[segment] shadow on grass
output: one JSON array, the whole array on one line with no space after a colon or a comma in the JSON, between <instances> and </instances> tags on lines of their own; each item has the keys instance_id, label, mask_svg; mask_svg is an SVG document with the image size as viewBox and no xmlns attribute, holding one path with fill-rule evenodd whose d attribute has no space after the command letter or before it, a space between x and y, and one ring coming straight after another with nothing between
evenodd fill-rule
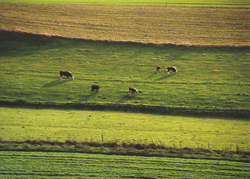
<instances>
[{"instance_id":1,"label":"shadow on grass","mask_svg":"<svg viewBox=\"0 0 250 179\"><path fill-rule=\"evenodd\" d=\"M161 80L174 76L176 74L164 74L166 75L162 76L161 77L156 79L156 81Z\"/></svg>"},{"instance_id":2,"label":"shadow on grass","mask_svg":"<svg viewBox=\"0 0 250 179\"><path fill-rule=\"evenodd\" d=\"M156 81L161 80L174 76L175 74L172 73L168 74L165 72L161 72L157 73L156 72L152 73L149 77L148 75L148 78L151 78L155 76L155 75L159 75L162 77L159 78L154 79L156 80L158 80ZM163 77L161 73L165 73L163 75Z\"/></svg>"},{"instance_id":3,"label":"shadow on grass","mask_svg":"<svg viewBox=\"0 0 250 179\"><path fill-rule=\"evenodd\" d=\"M48 83L41 87L42 88L46 88L53 87L58 85L63 84L70 81L71 80L55 80L53 81L52 81Z\"/></svg>"},{"instance_id":4,"label":"shadow on grass","mask_svg":"<svg viewBox=\"0 0 250 179\"><path fill-rule=\"evenodd\" d=\"M88 94L79 96L82 98L78 100L81 101L86 101L86 102L90 99L88 98L94 97L100 92L92 92L92 91ZM96 99L91 98L94 100ZM96 100L97 102L97 99Z\"/></svg>"},{"instance_id":5,"label":"shadow on grass","mask_svg":"<svg viewBox=\"0 0 250 179\"><path fill-rule=\"evenodd\" d=\"M127 101L138 99L139 100L140 99L139 95L131 94L131 95L126 92L125 91L122 95L122 96L118 102L119 103L125 103ZM140 90L139 93L140 95Z\"/></svg>"},{"instance_id":6,"label":"shadow on grass","mask_svg":"<svg viewBox=\"0 0 250 179\"><path fill-rule=\"evenodd\" d=\"M148 77L148 78L152 78L154 76L158 74L155 72L154 72L149 76Z\"/></svg>"}]
</instances>

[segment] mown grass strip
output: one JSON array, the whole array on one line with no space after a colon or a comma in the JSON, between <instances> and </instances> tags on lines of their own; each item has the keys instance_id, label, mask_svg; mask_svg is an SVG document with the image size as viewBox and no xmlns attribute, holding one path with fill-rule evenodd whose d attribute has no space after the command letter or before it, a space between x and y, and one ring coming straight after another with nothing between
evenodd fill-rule
<instances>
[{"instance_id":1,"label":"mown grass strip","mask_svg":"<svg viewBox=\"0 0 250 179\"><path fill-rule=\"evenodd\" d=\"M91 177L100 178L165 178L169 177L180 178L202 178L213 177L218 178L225 177L248 178L249 174L249 164L245 163L232 161L214 160L187 159L177 158L142 157L138 156L126 156L90 154L70 153L37 152L20 152L0 151L0 161L1 169L0 174L1 178L9 178L32 177L39 178L54 177L87 178Z\"/></svg>"},{"instance_id":2,"label":"mown grass strip","mask_svg":"<svg viewBox=\"0 0 250 179\"><path fill-rule=\"evenodd\" d=\"M248 17L248 9L240 8L209 8L175 7L115 6L72 5L68 4L53 4L9 3L2 3L0 5L0 12L1 16L0 23L0 28L10 30L20 30L36 34L56 35L65 37L98 40L121 41L129 41L145 43L168 44L179 44L191 46L194 45L220 46L248 46L248 28L249 24Z\"/></svg>"}]
</instances>

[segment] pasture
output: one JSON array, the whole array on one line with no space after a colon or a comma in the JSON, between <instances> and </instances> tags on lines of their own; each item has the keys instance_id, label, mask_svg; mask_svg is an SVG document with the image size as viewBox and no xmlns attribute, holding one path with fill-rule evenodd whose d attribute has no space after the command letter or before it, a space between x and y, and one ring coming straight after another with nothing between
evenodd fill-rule
<instances>
[{"instance_id":1,"label":"pasture","mask_svg":"<svg viewBox=\"0 0 250 179\"><path fill-rule=\"evenodd\" d=\"M140 106L156 106L186 109L198 109L202 111L207 110L211 111L216 110L240 110L247 111L249 108L249 103L250 99L249 94L249 52L247 48L207 47L192 47L188 48L181 46L166 46L150 45L134 43L112 43L58 38L20 33L1 31L2 49L0 63L1 61L1 81L0 100L22 103L50 105L48 104L60 105L69 103L74 104L80 104L119 105L124 104ZM75 80L60 79L60 70L70 70L75 77ZM177 74L170 73L169 76L166 72L167 66L176 66L178 70ZM134 87L139 91L139 95L128 95L128 87ZM91 84L100 85L100 92L96 93L91 92ZM156 69L157 64L162 66L162 71L157 74Z\"/></svg>"},{"instance_id":2,"label":"pasture","mask_svg":"<svg viewBox=\"0 0 250 179\"><path fill-rule=\"evenodd\" d=\"M16 108L0 107L0 123L1 127L0 132L1 140L6 141L17 141L36 140L65 142L66 140L81 141L109 142L126 143L159 144L159 145L194 148L208 148L212 150L219 150L230 149L230 151L236 151L236 145L243 151L249 150L249 124L248 120L238 119L199 117L177 116L152 114L132 113L101 111L71 110L73 109L64 110L48 109L34 109Z\"/></svg>"},{"instance_id":3,"label":"pasture","mask_svg":"<svg viewBox=\"0 0 250 179\"><path fill-rule=\"evenodd\" d=\"M235 162L231 161L215 160L188 159L174 158L147 157L131 156L104 155L94 154L71 153L37 152L22 152L0 151L0 167L1 169L0 174L1 178L60 178L64 177L71 178L153 178L209 178L249 178L249 163Z\"/></svg>"}]
</instances>

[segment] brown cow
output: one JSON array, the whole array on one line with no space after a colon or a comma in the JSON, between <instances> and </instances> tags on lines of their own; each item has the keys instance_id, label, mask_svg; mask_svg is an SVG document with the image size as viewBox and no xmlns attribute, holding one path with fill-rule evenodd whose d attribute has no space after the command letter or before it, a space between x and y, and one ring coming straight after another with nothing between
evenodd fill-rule
<instances>
[{"instance_id":1,"label":"brown cow","mask_svg":"<svg viewBox=\"0 0 250 179\"><path fill-rule=\"evenodd\" d=\"M161 70L161 66L157 66L156 69L157 69L157 73L159 73Z\"/></svg>"},{"instance_id":2,"label":"brown cow","mask_svg":"<svg viewBox=\"0 0 250 179\"><path fill-rule=\"evenodd\" d=\"M74 77L70 71L60 71L60 79L62 79L62 76L67 76L67 80L70 76L73 81L74 79Z\"/></svg>"},{"instance_id":3,"label":"brown cow","mask_svg":"<svg viewBox=\"0 0 250 179\"><path fill-rule=\"evenodd\" d=\"M131 95L131 92L133 94L134 92L137 96L139 92L138 92L136 88L130 87L129 88L129 92L127 93Z\"/></svg>"},{"instance_id":4,"label":"brown cow","mask_svg":"<svg viewBox=\"0 0 250 179\"><path fill-rule=\"evenodd\" d=\"M174 71L172 72L175 73L176 75L177 71L176 67L170 66L167 68L167 73L168 75L170 71Z\"/></svg>"}]
</instances>

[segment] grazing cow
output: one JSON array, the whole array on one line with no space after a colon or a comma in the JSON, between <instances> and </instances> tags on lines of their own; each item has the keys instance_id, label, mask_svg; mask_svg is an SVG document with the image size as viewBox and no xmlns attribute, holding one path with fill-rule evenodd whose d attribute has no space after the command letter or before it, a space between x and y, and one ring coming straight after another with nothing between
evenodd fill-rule
<instances>
[{"instance_id":1,"label":"grazing cow","mask_svg":"<svg viewBox=\"0 0 250 179\"><path fill-rule=\"evenodd\" d=\"M177 71L176 67L170 66L167 68L167 73L168 75L170 71L173 71L173 73L177 73Z\"/></svg>"},{"instance_id":2,"label":"grazing cow","mask_svg":"<svg viewBox=\"0 0 250 179\"><path fill-rule=\"evenodd\" d=\"M70 76L73 81L74 79L74 77L70 71L60 71L60 79L62 79L62 76L67 76L67 80Z\"/></svg>"},{"instance_id":3,"label":"grazing cow","mask_svg":"<svg viewBox=\"0 0 250 179\"><path fill-rule=\"evenodd\" d=\"M132 94L135 93L137 95L139 93L136 88L130 87L129 88L129 92L127 93L131 95L132 92Z\"/></svg>"},{"instance_id":4,"label":"grazing cow","mask_svg":"<svg viewBox=\"0 0 250 179\"><path fill-rule=\"evenodd\" d=\"M97 85L92 85L91 90L91 92L96 92L100 91L100 87Z\"/></svg>"},{"instance_id":5,"label":"grazing cow","mask_svg":"<svg viewBox=\"0 0 250 179\"><path fill-rule=\"evenodd\" d=\"M157 66L156 69L157 69L157 73L159 73L161 70L161 66Z\"/></svg>"}]
</instances>

